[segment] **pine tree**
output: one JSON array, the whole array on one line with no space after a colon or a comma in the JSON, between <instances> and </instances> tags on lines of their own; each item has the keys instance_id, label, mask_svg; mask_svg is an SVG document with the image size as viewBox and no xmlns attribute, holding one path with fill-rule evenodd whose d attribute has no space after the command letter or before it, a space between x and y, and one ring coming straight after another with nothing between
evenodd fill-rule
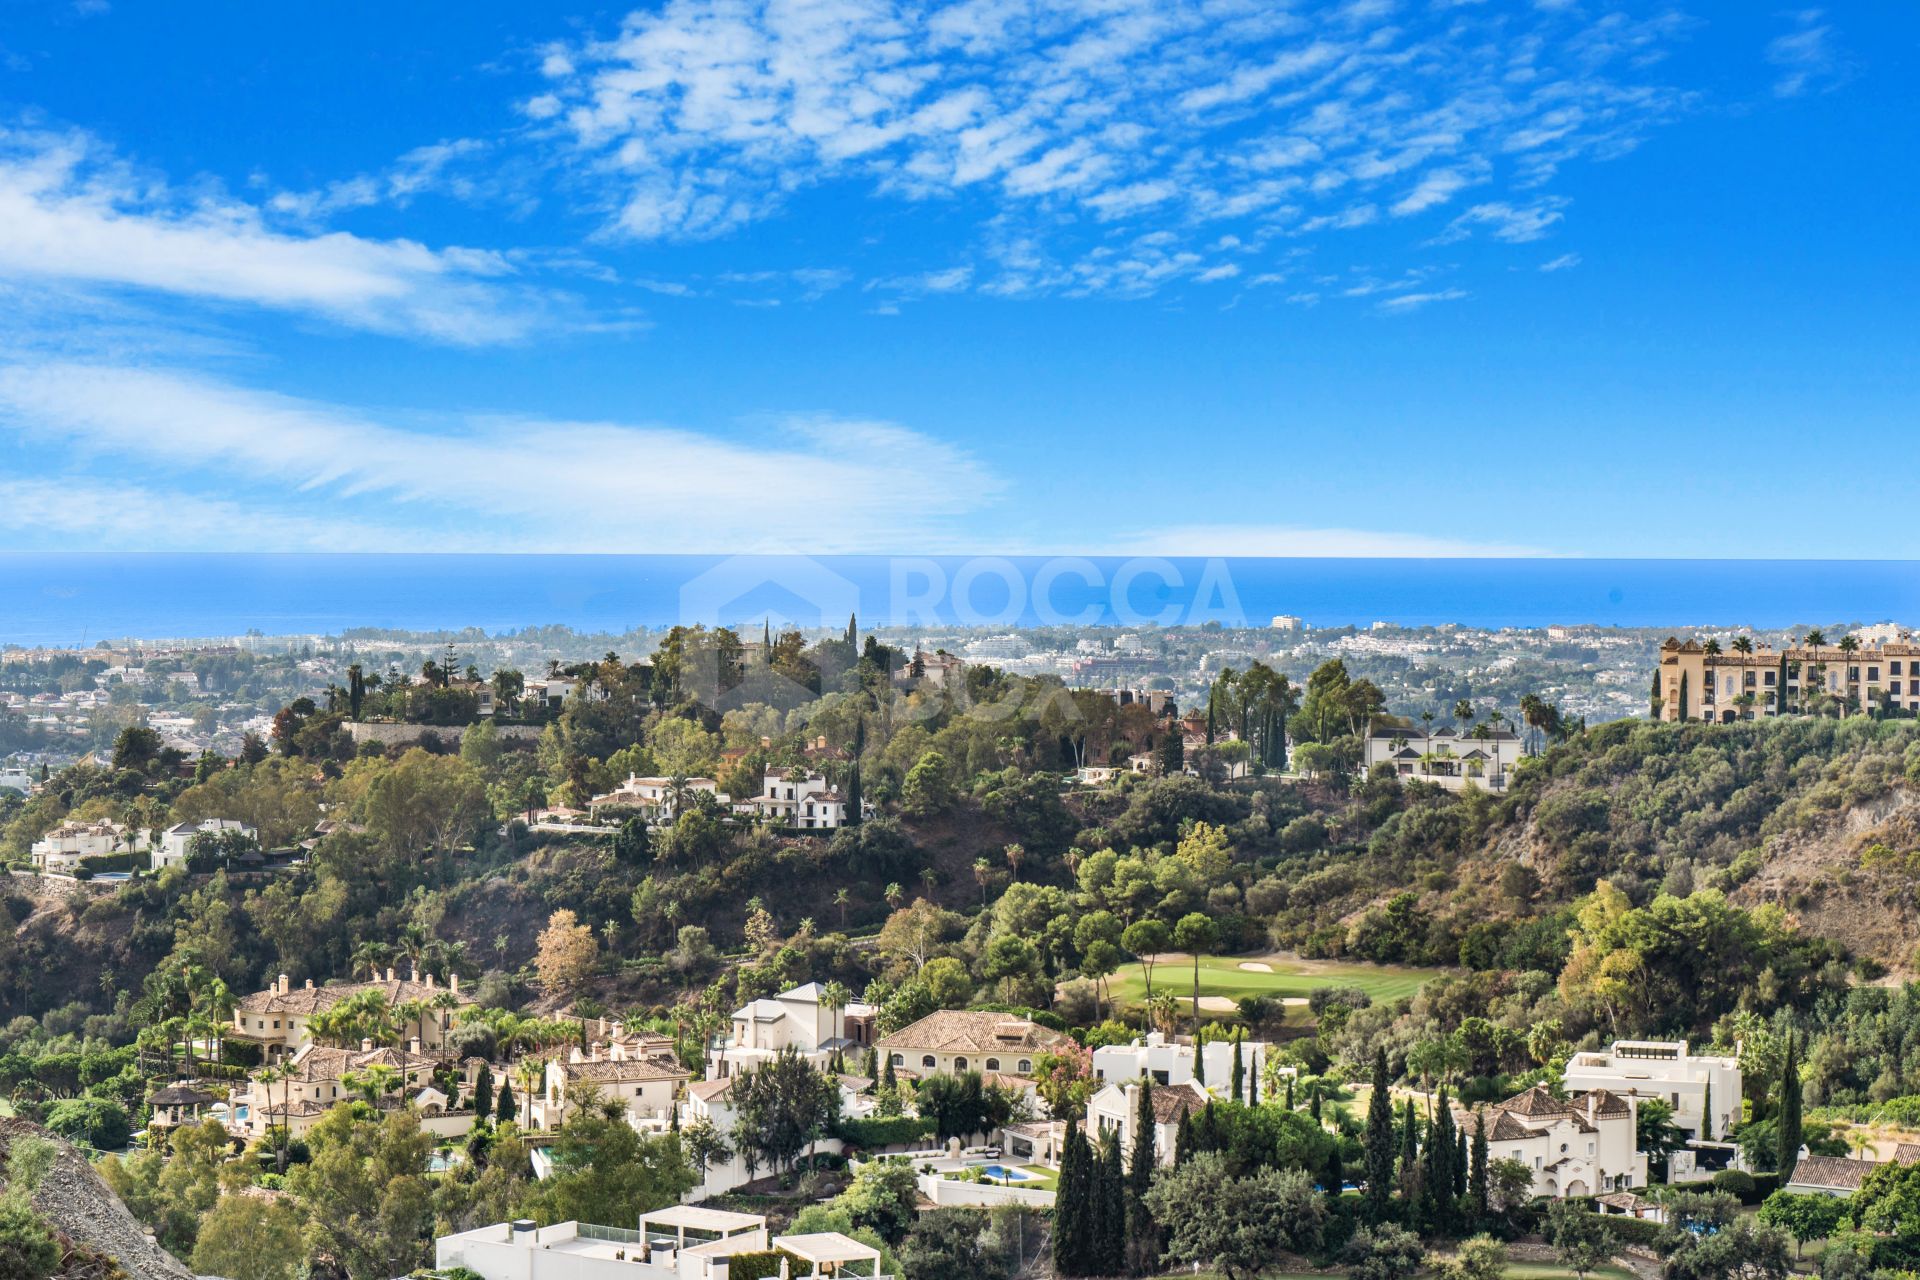
<instances>
[{"instance_id":1,"label":"pine tree","mask_svg":"<svg viewBox=\"0 0 1920 1280\"><path fill-rule=\"evenodd\" d=\"M1475 1212L1479 1220L1484 1222L1490 1213L1491 1206L1490 1191L1489 1150L1487 1141L1485 1109L1477 1109L1475 1129L1471 1151L1469 1181L1469 1194Z\"/></svg>"},{"instance_id":2,"label":"pine tree","mask_svg":"<svg viewBox=\"0 0 1920 1280\"><path fill-rule=\"evenodd\" d=\"M491 1114L493 1105L493 1080L490 1068L484 1061L477 1070L474 1088L472 1106L476 1117L485 1117Z\"/></svg>"},{"instance_id":3,"label":"pine tree","mask_svg":"<svg viewBox=\"0 0 1920 1280\"><path fill-rule=\"evenodd\" d=\"M1237 1032L1232 1045L1231 1079L1231 1099L1236 1102L1245 1102L1245 1070L1242 1051L1242 1038Z\"/></svg>"},{"instance_id":4,"label":"pine tree","mask_svg":"<svg viewBox=\"0 0 1920 1280\"><path fill-rule=\"evenodd\" d=\"M1797 1163L1803 1139L1802 1112L1802 1094L1797 1056L1797 1038L1791 1031L1788 1036L1780 1083L1781 1098L1777 1134L1776 1166L1779 1171L1779 1183L1783 1187L1790 1182Z\"/></svg>"},{"instance_id":5,"label":"pine tree","mask_svg":"<svg viewBox=\"0 0 1920 1280\"><path fill-rule=\"evenodd\" d=\"M1366 1202L1370 1219L1375 1222L1386 1221L1394 1168L1395 1140L1387 1059L1384 1047L1376 1050L1372 1076L1372 1090L1369 1103L1365 1137L1365 1176L1367 1181Z\"/></svg>"}]
</instances>

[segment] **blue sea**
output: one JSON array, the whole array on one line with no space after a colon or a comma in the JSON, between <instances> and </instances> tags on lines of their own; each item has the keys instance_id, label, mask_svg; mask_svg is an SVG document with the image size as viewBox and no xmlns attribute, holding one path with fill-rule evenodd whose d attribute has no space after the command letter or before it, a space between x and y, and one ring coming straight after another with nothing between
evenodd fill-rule
<instances>
[{"instance_id":1,"label":"blue sea","mask_svg":"<svg viewBox=\"0 0 1920 1280\"><path fill-rule=\"evenodd\" d=\"M509 630L559 624L584 632L615 634L688 622L842 627L853 612L864 626L989 627L1185 624L1266 625L1275 614L1297 615L1315 627L1373 623L1535 627L1555 623L1658 627L1831 625L1845 622L1920 621L1920 561L1489 559L1201 559L711 556L0 553L0 644L85 646L104 640L336 633L351 627Z\"/></svg>"}]
</instances>

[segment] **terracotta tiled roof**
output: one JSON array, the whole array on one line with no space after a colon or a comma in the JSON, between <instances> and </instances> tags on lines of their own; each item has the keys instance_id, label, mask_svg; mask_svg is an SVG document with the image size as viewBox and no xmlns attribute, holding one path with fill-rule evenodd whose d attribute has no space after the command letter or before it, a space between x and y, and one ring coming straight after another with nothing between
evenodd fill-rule
<instances>
[{"instance_id":1,"label":"terracotta tiled roof","mask_svg":"<svg viewBox=\"0 0 1920 1280\"><path fill-rule=\"evenodd\" d=\"M690 1085L688 1089L689 1095L705 1103L710 1103L729 1094L735 1077L725 1077L717 1079L700 1081Z\"/></svg>"},{"instance_id":2,"label":"terracotta tiled roof","mask_svg":"<svg viewBox=\"0 0 1920 1280\"><path fill-rule=\"evenodd\" d=\"M1494 1113L1492 1125L1487 1135L1490 1142L1501 1141L1523 1141L1536 1135L1538 1131L1531 1128L1511 1114L1502 1111Z\"/></svg>"},{"instance_id":3,"label":"terracotta tiled roof","mask_svg":"<svg viewBox=\"0 0 1920 1280\"><path fill-rule=\"evenodd\" d=\"M1069 1036L1013 1015L986 1011L939 1010L878 1041L876 1048L883 1051L904 1050L975 1054L1048 1052L1071 1044Z\"/></svg>"},{"instance_id":4,"label":"terracotta tiled roof","mask_svg":"<svg viewBox=\"0 0 1920 1280\"><path fill-rule=\"evenodd\" d=\"M295 987L284 993L272 988L247 995L236 1002L236 1009L249 1013L312 1014L330 1008L341 1000L364 991L376 990L385 995L390 1006L417 1000L429 1000L449 992L450 988L440 982L430 986L425 982L397 977L393 980L310 987ZM464 993L454 993L456 1001L462 1006L474 1004L472 997Z\"/></svg>"},{"instance_id":5,"label":"terracotta tiled roof","mask_svg":"<svg viewBox=\"0 0 1920 1280\"><path fill-rule=\"evenodd\" d=\"M1176 1123L1187 1114L1204 1108L1209 1100L1200 1086L1189 1084L1184 1086L1166 1087L1157 1087L1152 1091L1151 1102L1155 1123L1161 1125Z\"/></svg>"},{"instance_id":6,"label":"terracotta tiled roof","mask_svg":"<svg viewBox=\"0 0 1920 1280\"><path fill-rule=\"evenodd\" d=\"M184 1084L174 1084L155 1091L149 1098L150 1105L158 1106L204 1105L215 1101L215 1094Z\"/></svg>"},{"instance_id":7,"label":"terracotta tiled roof","mask_svg":"<svg viewBox=\"0 0 1920 1280\"><path fill-rule=\"evenodd\" d=\"M1808 1156L1796 1164L1789 1186L1807 1186L1830 1189L1858 1190L1867 1175L1881 1166L1879 1162L1836 1157Z\"/></svg>"},{"instance_id":8,"label":"terracotta tiled roof","mask_svg":"<svg viewBox=\"0 0 1920 1280\"><path fill-rule=\"evenodd\" d=\"M1920 1143L1907 1143L1903 1142L1896 1145L1892 1158L1894 1163L1905 1165L1920 1163Z\"/></svg>"},{"instance_id":9,"label":"terracotta tiled roof","mask_svg":"<svg viewBox=\"0 0 1920 1280\"><path fill-rule=\"evenodd\" d=\"M652 1058L627 1059L572 1062L560 1064L563 1072L568 1079L588 1082L629 1083L659 1080L673 1080L686 1079L690 1072Z\"/></svg>"},{"instance_id":10,"label":"terracotta tiled roof","mask_svg":"<svg viewBox=\"0 0 1920 1280\"><path fill-rule=\"evenodd\" d=\"M296 1082L309 1083L340 1080L348 1071L363 1071L374 1065L386 1066L404 1074L408 1070L431 1069L437 1064L435 1059L404 1050L381 1047L368 1050L350 1050L311 1043L292 1060Z\"/></svg>"}]
</instances>

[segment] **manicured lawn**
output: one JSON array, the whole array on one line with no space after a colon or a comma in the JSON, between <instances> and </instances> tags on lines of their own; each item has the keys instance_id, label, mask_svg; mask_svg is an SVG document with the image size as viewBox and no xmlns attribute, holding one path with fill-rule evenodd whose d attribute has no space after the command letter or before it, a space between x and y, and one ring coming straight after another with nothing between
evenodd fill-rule
<instances>
[{"instance_id":1,"label":"manicured lawn","mask_svg":"<svg viewBox=\"0 0 1920 1280\"><path fill-rule=\"evenodd\" d=\"M1410 996L1440 971L1427 969L1264 956L1260 957L1202 957L1200 965L1200 993L1203 998L1210 996L1232 1000L1256 994L1272 999L1303 998L1316 989L1329 986L1353 986L1364 990L1378 1003ZM1181 954L1162 957L1154 968L1154 986L1190 998L1193 978L1191 959ZM1138 1003L1145 995L1144 967L1136 963L1122 967L1110 980L1112 997L1120 1003ZM1246 963L1268 964L1273 972L1244 969Z\"/></svg>"}]
</instances>

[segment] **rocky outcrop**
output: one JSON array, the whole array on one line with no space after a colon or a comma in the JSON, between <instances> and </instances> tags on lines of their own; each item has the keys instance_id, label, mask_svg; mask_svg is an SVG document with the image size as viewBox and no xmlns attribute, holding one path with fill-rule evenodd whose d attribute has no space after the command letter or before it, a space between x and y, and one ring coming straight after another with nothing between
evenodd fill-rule
<instances>
[{"instance_id":1,"label":"rocky outcrop","mask_svg":"<svg viewBox=\"0 0 1920 1280\"><path fill-rule=\"evenodd\" d=\"M58 1152L54 1161L32 1192L32 1203L51 1226L87 1251L114 1260L131 1280L193 1280L193 1272L158 1246L140 1223L72 1145L36 1125L13 1117L0 1118L0 1162L10 1158L14 1142L26 1136L48 1140Z\"/></svg>"}]
</instances>

